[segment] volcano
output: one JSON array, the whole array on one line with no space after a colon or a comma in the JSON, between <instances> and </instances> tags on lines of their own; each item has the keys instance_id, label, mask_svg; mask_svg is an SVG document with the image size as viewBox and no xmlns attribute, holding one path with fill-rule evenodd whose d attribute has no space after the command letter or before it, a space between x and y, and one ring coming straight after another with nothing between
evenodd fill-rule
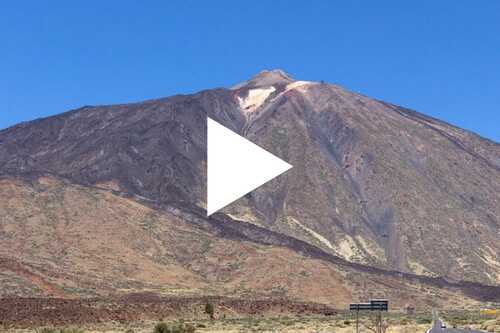
<instances>
[{"instance_id":1,"label":"volcano","mask_svg":"<svg viewBox=\"0 0 500 333\"><path fill-rule=\"evenodd\" d=\"M390 298L402 306L411 297L417 304L428 305L440 302L448 305L500 300L500 145L467 131L409 109L354 93L336 85L312 81L297 81L282 70L264 71L235 86L129 104L84 107L44 119L22 123L0 131L0 295L78 297L117 295L146 290L169 295L231 295L239 297L278 297L343 306L353 299L371 297ZM293 165L292 169L211 216L206 218L207 116Z\"/></svg>"}]
</instances>

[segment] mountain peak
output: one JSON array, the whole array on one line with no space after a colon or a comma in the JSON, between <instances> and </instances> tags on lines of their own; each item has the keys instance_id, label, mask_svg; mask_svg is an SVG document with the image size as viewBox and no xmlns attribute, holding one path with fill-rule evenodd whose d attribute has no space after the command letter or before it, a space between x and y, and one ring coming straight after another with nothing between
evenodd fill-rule
<instances>
[{"instance_id":1,"label":"mountain peak","mask_svg":"<svg viewBox=\"0 0 500 333\"><path fill-rule=\"evenodd\" d=\"M284 71L279 69L272 70L264 70L253 76L250 80L244 81L236 85L231 88L233 90L239 89L243 87L253 88L262 87L266 87L274 85L283 84L288 84L295 81L293 78Z\"/></svg>"},{"instance_id":2,"label":"mountain peak","mask_svg":"<svg viewBox=\"0 0 500 333\"><path fill-rule=\"evenodd\" d=\"M284 71L280 69L274 69L272 70L263 70L256 75L250 80L254 81L258 81L269 80L277 82L291 82L295 80L288 74Z\"/></svg>"}]
</instances>

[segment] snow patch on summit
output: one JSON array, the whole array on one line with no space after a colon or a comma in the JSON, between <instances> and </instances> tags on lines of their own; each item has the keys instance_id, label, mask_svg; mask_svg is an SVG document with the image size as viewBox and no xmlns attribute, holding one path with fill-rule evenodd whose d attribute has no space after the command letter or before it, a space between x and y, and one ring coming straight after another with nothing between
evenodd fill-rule
<instances>
[{"instance_id":1,"label":"snow patch on summit","mask_svg":"<svg viewBox=\"0 0 500 333\"><path fill-rule=\"evenodd\" d=\"M285 91L283 92L286 92L293 89L300 87L302 87L308 85L314 84L314 82L308 81L296 81L287 85Z\"/></svg>"},{"instance_id":2,"label":"snow patch on summit","mask_svg":"<svg viewBox=\"0 0 500 333\"><path fill-rule=\"evenodd\" d=\"M240 106L240 108L246 112L252 112L262 105L269 96L271 94L276 90L273 86L265 88L252 89L248 91L248 96L244 98L237 96Z\"/></svg>"}]
</instances>

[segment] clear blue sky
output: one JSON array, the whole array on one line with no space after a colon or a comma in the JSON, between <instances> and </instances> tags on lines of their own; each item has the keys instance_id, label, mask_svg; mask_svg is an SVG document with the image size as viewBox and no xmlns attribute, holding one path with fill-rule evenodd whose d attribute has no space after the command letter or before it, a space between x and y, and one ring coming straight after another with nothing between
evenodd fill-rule
<instances>
[{"instance_id":1,"label":"clear blue sky","mask_svg":"<svg viewBox=\"0 0 500 333\"><path fill-rule=\"evenodd\" d=\"M228 86L248 78L262 69L282 68L299 80L325 80L364 94L418 110L500 142L500 1L412 1L341 1L214 1L10 1L2 3L0 10L0 129L23 121L54 114L84 105L121 103L196 91L219 86Z\"/></svg>"}]
</instances>

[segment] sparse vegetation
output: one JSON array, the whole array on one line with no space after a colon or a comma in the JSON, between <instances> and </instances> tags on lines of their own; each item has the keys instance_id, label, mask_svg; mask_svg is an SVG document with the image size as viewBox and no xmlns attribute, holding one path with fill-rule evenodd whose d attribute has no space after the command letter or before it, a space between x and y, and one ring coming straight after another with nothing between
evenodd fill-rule
<instances>
[{"instance_id":1,"label":"sparse vegetation","mask_svg":"<svg viewBox=\"0 0 500 333\"><path fill-rule=\"evenodd\" d=\"M196 330L194 326L190 324L178 323L172 324L170 325L166 323L162 322L161 322L157 324L156 324L153 330L153 333L194 333Z\"/></svg>"},{"instance_id":2,"label":"sparse vegetation","mask_svg":"<svg viewBox=\"0 0 500 333\"><path fill-rule=\"evenodd\" d=\"M495 313L489 314L476 311L459 310L461 311L447 311L442 313L443 319L452 327L457 328L472 327L476 329L480 329L489 332L496 333L500 333L500 319Z\"/></svg>"},{"instance_id":3,"label":"sparse vegetation","mask_svg":"<svg viewBox=\"0 0 500 333\"><path fill-rule=\"evenodd\" d=\"M44 328L36 329L35 332L38 333L84 333L85 331L81 329L77 328L60 328L42 327Z\"/></svg>"},{"instance_id":4,"label":"sparse vegetation","mask_svg":"<svg viewBox=\"0 0 500 333\"><path fill-rule=\"evenodd\" d=\"M433 321L429 318L417 318L416 323L419 324L431 324L432 322Z\"/></svg>"},{"instance_id":5,"label":"sparse vegetation","mask_svg":"<svg viewBox=\"0 0 500 333\"><path fill-rule=\"evenodd\" d=\"M254 315L249 315L244 317L234 316L225 316L217 314L217 320L210 319L205 312L206 304L215 304L206 300L197 309L198 318L189 316L190 319L173 319L167 315L164 320L155 319L136 322L118 323L119 322L95 324L78 328L54 328L46 327L35 330L35 333L84 333L85 331L99 333L197 333L252 332L267 333L286 332L291 333L320 332L352 333L356 324L356 316L347 311L338 312L331 315L311 314L304 314L300 315L287 312L283 312L273 317ZM464 328L469 327L473 329L491 333L500 333L500 319L495 315L485 315L477 311L443 311L439 314L450 328L454 319L457 328ZM384 313L383 319L382 332L393 333L412 332L424 332L430 328L432 314L428 312L419 312L410 314L393 312ZM381 331L375 313L360 313L359 318L360 330L365 333ZM26 333L27 330L19 330L12 330L12 333Z\"/></svg>"},{"instance_id":6,"label":"sparse vegetation","mask_svg":"<svg viewBox=\"0 0 500 333\"><path fill-rule=\"evenodd\" d=\"M166 318L162 321L145 321L130 323L121 323L105 324L101 326L84 326L78 329L72 328L42 328L35 331L35 333L84 333L84 330L91 332L114 333L118 332L131 333L192 333L257 332L264 333L287 332L291 333L320 332L352 333L356 324L354 316L348 312L343 312L330 315L297 315L286 313L272 317L263 316L229 317L217 316L217 320L210 320L205 313L205 308L208 303L202 303L201 312L198 307L198 314L203 315L197 319L184 320L180 319L175 320ZM390 312L384 315L383 330L389 333L414 332L424 332L430 328L431 312L420 312L412 314ZM457 324L458 328L470 327L473 329L491 333L500 333L500 317L480 315L478 311L474 311L443 311L439 314L451 328L450 318L455 318L467 324L461 325ZM364 313L359 316L361 332L368 333L380 330L374 313ZM14 330L13 333L26 333L26 330Z\"/></svg>"},{"instance_id":7,"label":"sparse vegetation","mask_svg":"<svg viewBox=\"0 0 500 333\"><path fill-rule=\"evenodd\" d=\"M153 330L153 333L170 333L170 329L168 325L166 323L162 322L161 322L157 324L156 324Z\"/></svg>"},{"instance_id":8,"label":"sparse vegetation","mask_svg":"<svg viewBox=\"0 0 500 333\"><path fill-rule=\"evenodd\" d=\"M385 319L381 316L376 315L372 315L367 318L369 319L364 321L364 326L369 330L375 333L385 333L389 327L389 323L388 320L383 320Z\"/></svg>"},{"instance_id":9,"label":"sparse vegetation","mask_svg":"<svg viewBox=\"0 0 500 333\"><path fill-rule=\"evenodd\" d=\"M214 312L215 314L214 305L211 303L207 303L205 306L205 313L209 315L210 319L214 319Z\"/></svg>"}]
</instances>

